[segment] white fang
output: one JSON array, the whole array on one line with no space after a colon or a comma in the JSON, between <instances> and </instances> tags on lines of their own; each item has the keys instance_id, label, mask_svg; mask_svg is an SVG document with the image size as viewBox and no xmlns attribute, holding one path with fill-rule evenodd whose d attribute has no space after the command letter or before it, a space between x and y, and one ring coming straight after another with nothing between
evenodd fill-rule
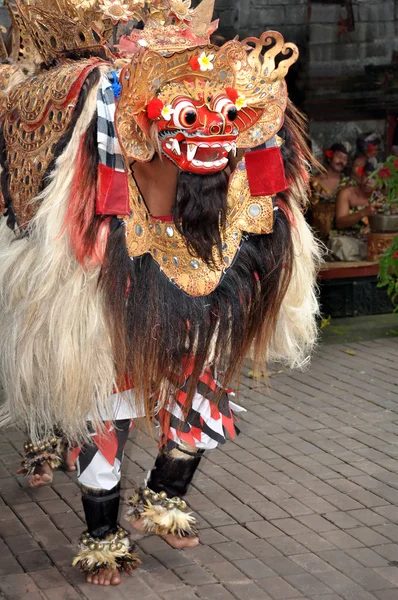
<instances>
[{"instance_id":1,"label":"white fang","mask_svg":"<svg viewBox=\"0 0 398 600\"><path fill-rule=\"evenodd\" d=\"M198 146L195 144L188 144L187 147L187 158L191 163L195 157L197 150Z\"/></svg>"},{"instance_id":2,"label":"white fang","mask_svg":"<svg viewBox=\"0 0 398 600\"><path fill-rule=\"evenodd\" d=\"M172 143L172 149L173 153L179 156L181 156L181 151L179 143L177 139L175 138L173 138Z\"/></svg>"}]
</instances>

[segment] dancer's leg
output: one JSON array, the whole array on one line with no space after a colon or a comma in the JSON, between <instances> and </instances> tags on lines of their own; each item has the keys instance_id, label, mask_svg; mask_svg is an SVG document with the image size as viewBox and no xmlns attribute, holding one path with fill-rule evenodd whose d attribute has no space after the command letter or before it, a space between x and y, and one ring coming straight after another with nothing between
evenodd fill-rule
<instances>
[{"instance_id":1,"label":"dancer's leg","mask_svg":"<svg viewBox=\"0 0 398 600\"><path fill-rule=\"evenodd\" d=\"M125 570L129 572L137 566L139 561L132 551L133 549L126 532L118 526L118 516L120 500L120 489L121 467L124 447L127 439L131 423L130 419L115 421L110 430L93 435L93 444L87 444L81 449L78 459L78 479L82 487L82 499L87 525L87 530L81 537L80 552L73 561L73 565L78 565L86 575L86 582L102 585L116 585L120 583L120 571Z\"/></svg>"},{"instance_id":2,"label":"dancer's leg","mask_svg":"<svg viewBox=\"0 0 398 600\"><path fill-rule=\"evenodd\" d=\"M201 376L191 409L187 411L184 404L186 396L185 391L189 384L188 380L175 395L172 402L158 410L158 418L161 430L161 448L153 469L150 473L145 488L139 490L129 501L130 509L127 516L135 528L141 531L161 535L174 547L195 547L199 542L196 529L196 520L187 510L186 502L182 498L186 493L205 450L211 450L224 443L228 432L232 438L236 433L233 411L241 408L231 402L228 391L219 388L214 378L212 370L208 369Z\"/></svg>"},{"instance_id":3,"label":"dancer's leg","mask_svg":"<svg viewBox=\"0 0 398 600\"><path fill-rule=\"evenodd\" d=\"M191 514L186 512L187 507L186 503L182 498L186 494L204 451L191 447L179 446L169 451L163 448L157 456L154 467L150 473L146 487L139 490L135 496L130 500L130 510L128 514L132 524L137 530L149 533L155 533L161 536L174 548L194 547L199 544L196 528L196 520Z\"/></svg>"}]
</instances>

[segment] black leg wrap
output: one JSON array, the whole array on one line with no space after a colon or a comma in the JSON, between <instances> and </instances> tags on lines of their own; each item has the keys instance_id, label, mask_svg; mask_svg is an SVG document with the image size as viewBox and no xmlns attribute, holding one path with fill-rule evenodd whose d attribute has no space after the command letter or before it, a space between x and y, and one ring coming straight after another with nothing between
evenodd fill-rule
<instances>
[{"instance_id":1,"label":"black leg wrap","mask_svg":"<svg viewBox=\"0 0 398 600\"><path fill-rule=\"evenodd\" d=\"M88 533L94 538L104 539L110 534L115 534L118 528L118 516L120 500L120 485L116 485L111 491L101 490L92 490L84 489L82 493L82 501L86 519Z\"/></svg>"},{"instance_id":2,"label":"black leg wrap","mask_svg":"<svg viewBox=\"0 0 398 600\"><path fill-rule=\"evenodd\" d=\"M191 451L178 447L170 451L164 450L159 453L156 459L154 468L151 472L146 488L140 488L129 500L129 510L125 518L133 523L140 520L140 529L147 533L153 533L164 536L169 534L180 537L197 537L196 519L187 509L187 503L180 498L186 493L203 454L203 450Z\"/></svg>"},{"instance_id":3,"label":"black leg wrap","mask_svg":"<svg viewBox=\"0 0 398 600\"><path fill-rule=\"evenodd\" d=\"M159 493L164 491L170 499L175 496L182 497L187 493L190 484L197 469L204 451L200 450L195 453L188 452L180 448L176 450L170 451L163 451L157 455L154 467L150 474L147 484L148 488L153 491ZM179 453L184 453L184 458L180 457L176 458L173 454Z\"/></svg>"}]
</instances>

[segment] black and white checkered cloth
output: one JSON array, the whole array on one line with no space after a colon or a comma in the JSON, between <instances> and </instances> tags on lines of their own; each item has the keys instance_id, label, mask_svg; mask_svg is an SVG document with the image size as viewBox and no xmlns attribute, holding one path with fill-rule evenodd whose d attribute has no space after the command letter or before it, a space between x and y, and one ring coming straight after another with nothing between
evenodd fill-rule
<instances>
[{"instance_id":1,"label":"black and white checkered cloth","mask_svg":"<svg viewBox=\"0 0 398 600\"><path fill-rule=\"evenodd\" d=\"M115 84L119 83L114 81L118 74L114 72L102 76L101 84L98 91L97 100L97 140L100 164L120 172L125 170L125 166L114 124L116 107L115 98Z\"/></svg>"}]
</instances>

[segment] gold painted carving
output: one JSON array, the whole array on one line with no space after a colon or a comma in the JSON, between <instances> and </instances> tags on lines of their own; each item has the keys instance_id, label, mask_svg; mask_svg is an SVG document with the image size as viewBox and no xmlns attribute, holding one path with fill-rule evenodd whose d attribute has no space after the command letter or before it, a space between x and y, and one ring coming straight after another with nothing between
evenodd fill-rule
<instances>
[{"instance_id":1,"label":"gold painted carving","mask_svg":"<svg viewBox=\"0 0 398 600\"><path fill-rule=\"evenodd\" d=\"M16 75L20 70L17 66L9 64L1 64L0 67L0 120L2 121L5 116L7 109L7 96L9 88L12 85Z\"/></svg>"},{"instance_id":2,"label":"gold painted carving","mask_svg":"<svg viewBox=\"0 0 398 600\"><path fill-rule=\"evenodd\" d=\"M116 115L116 126L120 142L124 152L131 160L150 161L155 151L149 135L150 122L146 115L146 105L156 96L165 94L169 102L172 98L167 89L186 95L188 84L194 97L200 86L197 82L219 89L228 87L235 88L240 96L244 96L248 106L239 111L236 123L241 131L236 144L241 148L254 148L264 143L275 135L282 126L287 103L287 88L284 79L290 65L297 60L298 50L294 44L285 44L281 34L271 31L263 34L260 39L250 38L242 42L232 41L221 47L207 46L191 49L165 56L150 50L140 50L123 70L121 76L122 92ZM190 59L203 51L215 56L213 70L205 72L191 70ZM282 58L277 67L275 60L277 56Z\"/></svg>"},{"instance_id":3,"label":"gold painted carving","mask_svg":"<svg viewBox=\"0 0 398 600\"><path fill-rule=\"evenodd\" d=\"M69 127L81 88L89 72L101 63L96 58L92 60L67 62L49 72L45 72L27 80L12 90L8 98L7 113L4 125L4 131L7 153L8 168L10 175L10 192L13 202L13 206L19 225L24 225L35 213L38 204L30 201L39 193L47 168L53 159L56 144Z\"/></svg>"},{"instance_id":4,"label":"gold painted carving","mask_svg":"<svg viewBox=\"0 0 398 600\"><path fill-rule=\"evenodd\" d=\"M381 257L390 247L397 233L387 233L379 232L377 233L370 233L368 236L367 257L368 261L379 261Z\"/></svg>"}]
</instances>

